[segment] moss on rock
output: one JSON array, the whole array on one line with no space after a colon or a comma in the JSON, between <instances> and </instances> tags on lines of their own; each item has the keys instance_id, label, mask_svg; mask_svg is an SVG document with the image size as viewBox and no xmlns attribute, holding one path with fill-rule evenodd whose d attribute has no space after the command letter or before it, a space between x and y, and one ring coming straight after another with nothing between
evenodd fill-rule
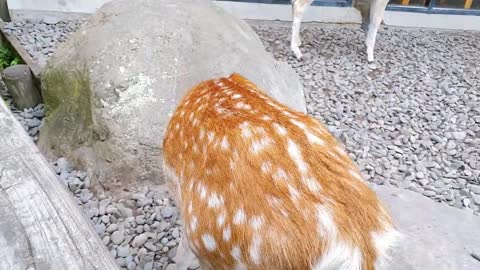
<instances>
[{"instance_id":1,"label":"moss on rock","mask_svg":"<svg viewBox=\"0 0 480 270\"><path fill-rule=\"evenodd\" d=\"M40 138L40 144L43 146L49 146L53 150L59 150L63 153L70 151L85 144L90 144L93 135L92 124L90 80L88 70L85 65L81 68L71 70L49 66L42 74L42 92L47 113L47 116L43 126Z\"/></svg>"}]
</instances>

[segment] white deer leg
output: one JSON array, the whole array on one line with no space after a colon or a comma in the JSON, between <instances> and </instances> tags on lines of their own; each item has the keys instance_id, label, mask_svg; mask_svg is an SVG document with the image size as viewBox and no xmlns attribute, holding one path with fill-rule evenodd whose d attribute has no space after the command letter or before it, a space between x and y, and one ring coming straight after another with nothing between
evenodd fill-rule
<instances>
[{"instance_id":1,"label":"white deer leg","mask_svg":"<svg viewBox=\"0 0 480 270\"><path fill-rule=\"evenodd\" d=\"M377 33L384 16L385 10L389 0L373 0L371 4L370 11L370 21L367 35L366 39L367 53L368 62L373 64L374 58L374 50Z\"/></svg>"},{"instance_id":2,"label":"white deer leg","mask_svg":"<svg viewBox=\"0 0 480 270\"><path fill-rule=\"evenodd\" d=\"M297 58L299 59L303 56L299 48L301 46L300 31L301 22L303 17L303 15L306 9L313 1L314 0L292 0L292 12L293 18L292 29L291 48Z\"/></svg>"}]
</instances>

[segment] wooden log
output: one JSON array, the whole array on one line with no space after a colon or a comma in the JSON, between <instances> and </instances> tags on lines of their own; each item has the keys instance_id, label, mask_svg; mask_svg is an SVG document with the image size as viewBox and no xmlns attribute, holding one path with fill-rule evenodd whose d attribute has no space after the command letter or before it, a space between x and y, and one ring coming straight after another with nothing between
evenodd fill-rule
<instances>
[{"instance_id":1,"label":"wooden log","mask_svg":"<svg viewBox=\"0 0 480 270\"><path fill-rule=\"evenodd\" d=\"M5 102L0 97L0 266L1 270L34 269L67 269L84 270L89 269L108 270L119 269L114 260L96 234L93 227L73 200L72 196L60 182L46 160L6 106Z\"/></svg>"},{"instance_id":2,"label":"wooden log","mask_svg":"<svg viewBox=\"0 0 480 270\"><path fill-rule=\"evenodd\" d=\"M31 108L41 103L42 99L41 100L40 92L35 85L34 80L32 74L28 65L15 65L7 68L3 70L2 74L3 80L12 97L13 101L15 105L18 109L22 110L26 108Z\"/></svg>"}]
</instances>

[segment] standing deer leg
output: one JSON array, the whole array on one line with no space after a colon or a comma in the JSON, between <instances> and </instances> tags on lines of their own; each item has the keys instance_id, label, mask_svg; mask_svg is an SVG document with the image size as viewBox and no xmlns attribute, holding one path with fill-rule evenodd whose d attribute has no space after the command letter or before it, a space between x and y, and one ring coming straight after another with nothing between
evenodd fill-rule
<instances>
[{"instance_id":1,"label":"standing deer leg","mask_svg":"<svg viewBox=\"0 0 480 270\"><path fill-rule=\"evenodd\" d=\"M291 48L297 58L299 59L303 56L299 48L301 46L300 31L301 22L303 17L303 15L306 9L313 1L314 0L292 0L292 14L293 18L292 29Z\"/></svg>"},{"instance_id":2,"label":"standing deer leg","mask_svg":"<svg viewBox=\"0 0 480 270\"><path fill-rule=\"evenodd\" d=\"M373 0L370 7L370 17L368 31L366 39L367 52L367 56L369 64L373 64L374 60L374 50L376 38L377 33L380 25L383 19L386 7L388 3L388 0Z\"/></svg>"}]
</instances>

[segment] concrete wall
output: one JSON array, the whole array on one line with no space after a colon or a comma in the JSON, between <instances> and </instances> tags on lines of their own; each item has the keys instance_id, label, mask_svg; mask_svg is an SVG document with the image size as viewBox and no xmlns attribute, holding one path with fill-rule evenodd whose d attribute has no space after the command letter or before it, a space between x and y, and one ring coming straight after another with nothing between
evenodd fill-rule
<instances>
[{"instance_id":1,"label":"concrete wall","mask_svg":"<svg viewBox=\"0 0 480 270\"><path fill-rule=\"evenodd\" d=\"M7 0L10 9L17 10L37 10L65 12L84 13L93 13L102 5L111 0Z\"/></svg>"},{"instance_id":2,"label":"concrete wall","mask_svg":"<svg viewBox=\"0 0 480 270\"><path fill-rule=\"evenodd\" d=\"M480 16L451 15L435 14L412 13L393 11L387 11L385 15L385 24L395 26L436 28L445 29L480 30ZM106 2L116 0L8 0L9 8L15 12L20 10L41 11L67 12L80 13L93 13ZM216 3L238 17L245 19L276 20L291 21L291 7L288 5L278 5L234 2L224 1L217 1ZM359 12L355 9L351 7L338 7L312 6L306 11L304 21L307 22L311 21L320 22L345 23L361 23L361 18Z\"/></svg>"}]
</instances>

